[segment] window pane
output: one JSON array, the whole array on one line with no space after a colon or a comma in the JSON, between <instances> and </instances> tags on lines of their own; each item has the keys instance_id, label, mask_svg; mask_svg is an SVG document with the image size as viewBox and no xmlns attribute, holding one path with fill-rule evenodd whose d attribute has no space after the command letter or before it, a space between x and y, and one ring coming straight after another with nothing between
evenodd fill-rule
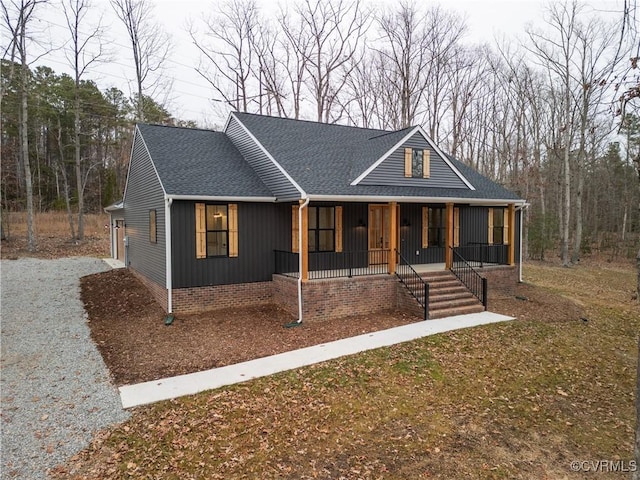
<instances>
[{"instance_id":1,"label":"window pane","mask_svg":"<svg viewBox=\"0 0 640 480\"><path fill-rule=\"evenodd\" d=\"M318 228L334 228L334 207L319 207L319 223Z\"/></svg>"},{"instance_id":2,"label":"window pane","mask_svg":"<svg viewBox=\"0 0 640 480\"><path fill-rule=\"evenodd\" d=\"M317 211L318 207L308 207L309 211L308 212L308 228L310 229L317 228Z\"/></svg>"},{"instance_id":3,"label":"window pane","mask_svg":"<svg viewBox=\"0 0 640 480\"><path fill-rule=\"evenodd\" d=\"M500 208L494 208L493 213L494 218L493 219L493 223L494 227L503 227L504 225L504 209Z\"/></svg>"},{"instance_id":4,"label":"window pane","mask_svg":"<svg viewBox=\"0 0 640 480\"><path fill-rule=\"evenodd\" d=\"M207 230L227 230L227 205L207 205L206 210L207 220Z\"/></svg>"},{"instance_id":5,"label":"window pane","mask_svg":"<svg viewBox=\"0 0 640 480\"><path fill-rule=\"evenodd\" d=\"M503 244L504 242L504 231L503 227L494 227L493 232L493 240L494 244Z\"/></svg>"},{"instance_id":6,"label":"window pane","mask_svg":"<svg viewBox=\"0 0 640 480\"><path fill-rule=\"evenodd\" d=\"M319 233L319 251L334 251L334 230L320 230Z\"/></svg>"},{"instance_id":7,"label":"window pane","mask_svg":"<svg viewBox=\"0 0 640 480\"><path fill-rule=\"evenodd\" d=\"M445 245L444 238L444 229L439 227L429 227L429 246L439 246L441 247Z\"/></svg>"},{"instance_id":8,"label":"window pane","mask_svg":"<svg viewBox=\"0 0 640 480\"><path fill-rule=\"evenodd\" d=\"M423 150L419 149L413 149L412 156L412 177L417 178L423 178Z\"/></svg>"},{"instance_id":9,"label":"window pane","mask_svg":"<svg viewBox=\"0 0 640 480\"><path fill-rule=\"evenodd\" d=\"M309 241L308 240L309 246L309 251L312 252L317 251L317 247L316 242L317 244L316 236L317 230L311 230L308 235Z\"/></svg>"},{"instance_id":10,"label":"window pane","mask_svg":"<svg viewBox=\"0 0 640 480\"><path fill-rule=\"evenodd\" d=\"M208 256L227 256L227 234L226 230L221 232L207 232L207 252Z\"/></svg>"},{"instance_id":11,"label":"window pane","mask_svg":"<svg viewBox=\"0 0 640 480\"><path fill-rule=\"evenodd\" d=\"M429 208L429 227L432 228L440 227L444 227L444 209L440 208Z\"/></svg>"}]
</instances>

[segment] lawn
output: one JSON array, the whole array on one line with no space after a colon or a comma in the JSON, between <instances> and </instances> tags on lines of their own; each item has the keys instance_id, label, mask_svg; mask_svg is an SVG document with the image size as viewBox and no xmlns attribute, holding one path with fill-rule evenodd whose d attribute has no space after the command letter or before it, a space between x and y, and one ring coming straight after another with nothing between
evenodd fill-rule
<instances>
[{"instance_id":1,"label":"lawn","mask_svg":"<svg viewBox=\"0 0 640 480\"><path fill-rule=\"evenodd\" d=\"M521 316L516 321L442 334L233 386L133 410L132 420L101 434L89 448L56 471L59 478L118 478L209 479L224 478L357 479L472 478L483 479L627 478L629 473L571 472L571 461L631 461L635 420L634 397L640 310L631 298L636 273L631 266L583 265L569 269L541 264L528 264L525 269L526 284L517 293L529 300L493 299L492 309Z\"/></svg>"}]
</instances>

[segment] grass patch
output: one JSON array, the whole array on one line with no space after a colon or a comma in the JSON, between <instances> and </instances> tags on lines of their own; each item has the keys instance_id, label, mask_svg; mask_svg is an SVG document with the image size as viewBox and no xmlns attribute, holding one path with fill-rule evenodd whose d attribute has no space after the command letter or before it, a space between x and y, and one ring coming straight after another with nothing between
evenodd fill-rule
<instances>
[{"instance_id":1,"label":"grass patch","mask_svg":"<svg viewBox=\"0 0 640 480\"><path fill-rule=\"evenodd\" d=\"M639 308L628 295L636 275L632 269L611 269L583 266L570 269L529 264L524 272L530 289L541 301L514 302L507 307L526 309L525 320L451 332L387 348L380 349L206 393L136 409L131 420L99 436L90 447L69 464L58 469L57 476L67 478L292 478L354 479L455 478L499 479L506 478L582 478L585 472L571 473L571 460L632 460L636 350L640 321ZM567 315L567 298L576 299L578 306ZM624 478L620 473L598 474L598 478Z\"/></svg>"}]
</instances>

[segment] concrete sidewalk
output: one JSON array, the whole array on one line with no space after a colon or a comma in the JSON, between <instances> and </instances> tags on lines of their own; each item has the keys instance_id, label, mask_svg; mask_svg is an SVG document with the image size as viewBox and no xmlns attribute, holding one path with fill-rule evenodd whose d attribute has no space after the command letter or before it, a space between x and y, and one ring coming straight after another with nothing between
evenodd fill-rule
<instances>
[{"instance_id":1,"label":"concrete sidewalk","mask_svg":"<svg viewBox=\"0 0 640 480\"><path fill-rule=\"evenodd\" d=\"M489 312L482 312L433 320L423 321L326 343L210 370L131 385L121 386L119 390L123 408L129 408L198 393L203 391L243 382L285 371L365 351L409 341L443 332L487 324L513 320L511 317Z\"/></svg>"}]
</instances>

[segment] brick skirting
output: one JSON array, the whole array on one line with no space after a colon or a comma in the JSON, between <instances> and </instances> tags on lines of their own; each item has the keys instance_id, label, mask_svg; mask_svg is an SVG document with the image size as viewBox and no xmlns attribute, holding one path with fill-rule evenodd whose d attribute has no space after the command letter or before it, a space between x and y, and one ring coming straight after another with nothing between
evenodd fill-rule
<instances>
[{"instance_id":1,"label":"brick skirting","mask_svg":"<svg viewBox=\"0 0 640 480\"><path fill-rule=\"evenodd\" d=\"M515 293L515 288L519 280L519 267L517 266L495 266L485 267L477 270L483 277L487 278L488 286L489 296L502 296L500 295L513 296Z\"/></svg>"},{"instance_id":2,"label":"brick skirting","mask_svg":"<svg viewBox=\"0 0 640 480\"><path fill-rule=\"evenodd\" d=\"M234 307L246 307L273 304L273 289L272 282L254 282L249 283L195 287L175 289L172 292L173 312L192 313Z\"/></svg>"}]
</instances>

